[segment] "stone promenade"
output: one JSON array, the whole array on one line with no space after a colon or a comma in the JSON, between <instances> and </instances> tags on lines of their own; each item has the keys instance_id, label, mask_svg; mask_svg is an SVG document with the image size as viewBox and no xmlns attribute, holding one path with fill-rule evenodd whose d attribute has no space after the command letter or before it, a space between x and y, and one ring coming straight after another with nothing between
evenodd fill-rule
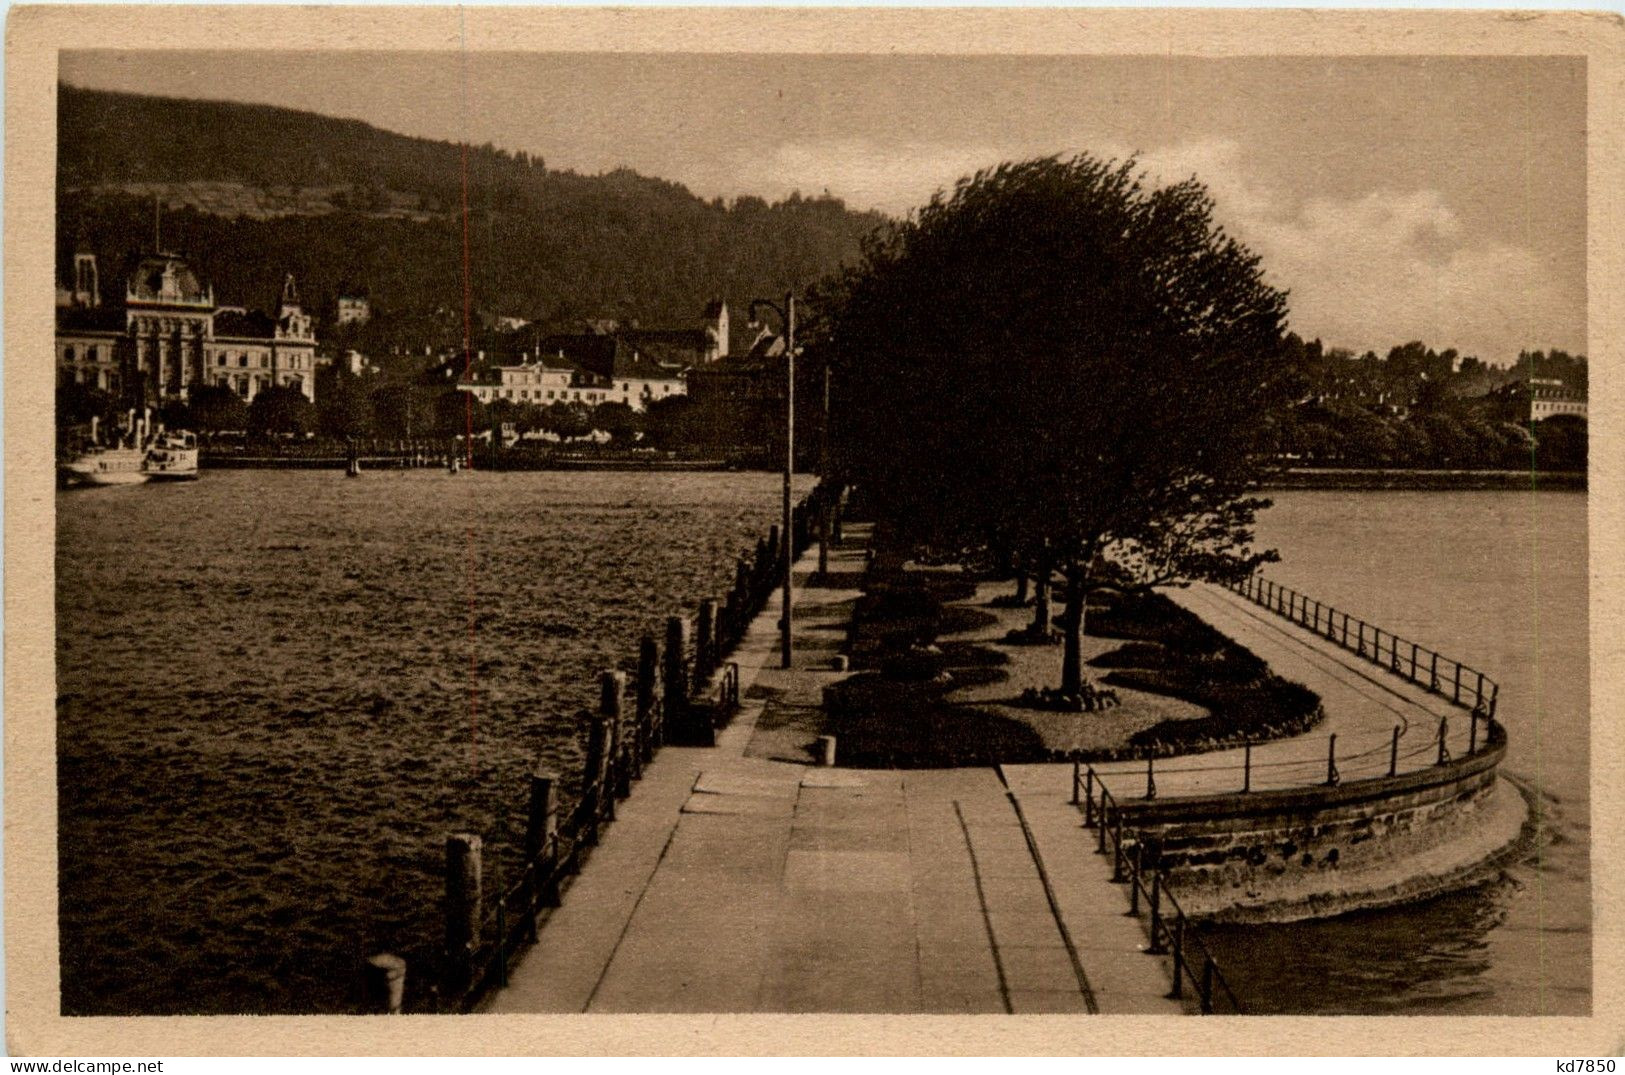
<instances>
[{"instance_id":1,"label":"stone promenade","mask_svg":"<svg viewBox=\"0 0 1625 1075\"><path fill-rule=\"evenodd\" d=\"M864 555L863 533L855 529L832 555L830 586L809 585L817 561L812 551L797 564L794 612L795 668L779 669L776 601L757 619L734 657L740 664L746 706L712 748L665 747L655 760L503 991L487 1001L490 1012L1180 1013L1181 1002L1168 1000L1170 966L1164 957L1147 955L1143 920L1129 917L1125 887L1113 884L1063 780L1014 796L997 769L877 771L818 767L744 756L765 702L812 709L838 673L828 670L851 613Z\"/></svg>"}]
</instances>

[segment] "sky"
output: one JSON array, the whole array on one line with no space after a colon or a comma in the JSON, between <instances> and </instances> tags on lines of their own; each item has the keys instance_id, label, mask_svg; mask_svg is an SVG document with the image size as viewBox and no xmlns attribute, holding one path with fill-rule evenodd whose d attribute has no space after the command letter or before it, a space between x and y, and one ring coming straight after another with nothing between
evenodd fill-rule
<instances>
[{"instance_id":1,"label":"sky","mask_svg":"<svg viewBox=\"0 0 1625 1075\"><path fill-rule=\"evenodd\" d=\"M830 192L853 206L901 216L975 169L1039 154L1138 155L1153 178L1171 182L1195 174L1213 192L1219 221L1260 256L1269 281L1289 290L1292 330L1333 345L1380 352L1411 339L1506 364L1526 347L1586 351L1586 72L1583 58L971 56L126 51L62 53L60 77L76 86L274 104L363 120L395 132L527 151L554 167L594 174L621 166L682 183L702 197Z\"/></svg>"}]
</instances>

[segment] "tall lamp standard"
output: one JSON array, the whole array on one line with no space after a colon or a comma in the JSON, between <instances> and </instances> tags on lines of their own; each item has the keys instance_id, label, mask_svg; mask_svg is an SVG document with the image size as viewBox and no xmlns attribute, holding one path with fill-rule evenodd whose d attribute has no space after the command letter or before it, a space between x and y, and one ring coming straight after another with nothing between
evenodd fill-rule
<instances>
[{"instance_id":1,"label":"tall lamp standard","mask_svg":"<svg viewBox=\"0 0 1625 1075\"><path fill-rule=\"evenodd\" d=\"M820 443L819 502L819 539L818 578L823 581L827 580L830 534L833 523L834 508L832 503L830 475L831 465L830 461L831 369L826 359L823 371L823 401Z\"/></svg>"},{"instance_id":2,"label":"tall lamp standard","mask_svg":"<svg viewBox=\"0 0 1625 1075\"><path fill-rule=\"evenodd\" d=\"M792 652L791 625L793 542L792 519L792 478L794 465L795 357L795 298L793 292L786 292L783 307L769 300L755 299L749 304L749 319L752 324L757 323L756 312L759 307L771 309L778 315L785 333L786 377L787 388L785 414L785 450L782 495L781 551L783 556L781 643L781 668L791 668Z\"/></svg>"}]
</instances>

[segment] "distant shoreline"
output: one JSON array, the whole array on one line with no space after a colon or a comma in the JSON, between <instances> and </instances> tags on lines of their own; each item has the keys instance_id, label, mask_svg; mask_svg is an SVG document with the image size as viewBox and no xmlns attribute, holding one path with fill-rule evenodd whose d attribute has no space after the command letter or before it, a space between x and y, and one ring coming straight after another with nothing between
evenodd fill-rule
<instances>
[{"instance_id":1,"label":"distant shoreline","mask_svg":"<svg viewBox=\"0 0 1625 1075\"><path fill-rule=\"evenodd\" d=\"M1587 473L1582 471L1552 471L1376 468L1290 468L1273 474L1259 485L1264 490L1587 490ZM524 459L503 460L494 466L477 452L472 467L477 470L657 470L668 471L767 470L771 468L736 465L723 458L633 458L611 455L600 457L585 453L556 456L546 460ZM296 456L212 454L205 451L200 462L203 469L345 469L345 455ZM408 457L362 455L362 469L398 469L418 465Z\"/></svg>"},{"instance_id":2,"label":"distant shoreline","mask_svg":"<svg viewBox=\"0 0 1625 1075\"><path fill-rule=\"evenodd\" d=\"M1469 470L1376 468L1289 468L1270 477L1260 484L1264 490L1300 489L1315 490L1586 490L1587 474L1583 471Z\"/></svg>"}]
</instances>

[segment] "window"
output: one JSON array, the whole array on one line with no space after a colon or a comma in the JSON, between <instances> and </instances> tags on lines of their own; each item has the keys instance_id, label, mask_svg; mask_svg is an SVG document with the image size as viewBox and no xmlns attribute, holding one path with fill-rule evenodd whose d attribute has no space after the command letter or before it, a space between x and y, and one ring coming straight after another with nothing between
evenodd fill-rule
<instances>
[{"instance_id":1,"label":"window","mask_svg":"<svg viewBox=\"0 0 1625 1075\"><path fill-rule=\"evenodd\" d=\"M65 362L71 363L75 360L76 354L75 348L70 344L64 348L63 356Z\"/></svg>"},{"instance_id":2,"label":"window","mask_svg":"<svg viewBox=\"0 0 1625 1075\"><path fill-rule=\"evenodd\" d=\"M92 345L87 348L87 359L92 362L98 361L98 348L94 345Z\"/></svg>"},{"instance_id":3,"label":"window","mask_svg":"<svg viewBox=\"0 0 1625 1075\"><path fill-rule=\"evenodd\" d=\"M249 363L249 358L248 353L244 352L239 354L239 368L246 368Z\"/></svg>"},{"instance_id":4,"label":"window","mask_svg":"<svg viewBox=\"0 0 1625 1075\"><path fill-rule=\"evenodd\" d=\"M227 355L223 352L217 354L217 365L222 367L227 364Z\"/></svg>"}]
</instances>

